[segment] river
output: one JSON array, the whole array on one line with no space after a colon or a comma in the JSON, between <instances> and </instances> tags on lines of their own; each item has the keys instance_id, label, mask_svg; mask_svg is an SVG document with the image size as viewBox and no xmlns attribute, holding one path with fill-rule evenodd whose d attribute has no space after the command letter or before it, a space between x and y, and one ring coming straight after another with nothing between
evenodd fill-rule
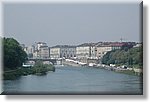
<instances>
[{"instance_id":1,"label":"river","mask_svg":"<svg viewBox=\"0 0 150 102\"><path fill-rule=\"evenodd\" d=\"M47 75L42 76L38 76L34 75L23 76L15 80L5 80L3 83L4 90L4 94L142 94L142 85L143 85L140 77L138 76L129 75L106 70L102 69L86 67L74 67L64 66L62 67L56 67L56 71L54 72L48 72Z\"/></svg>"}]
</instances>

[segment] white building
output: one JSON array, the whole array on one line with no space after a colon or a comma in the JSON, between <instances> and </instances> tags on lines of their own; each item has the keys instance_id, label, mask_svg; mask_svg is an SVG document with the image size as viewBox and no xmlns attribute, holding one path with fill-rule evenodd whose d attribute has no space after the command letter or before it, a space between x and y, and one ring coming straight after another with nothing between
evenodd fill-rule
<instances>
[{"instance_id":1,"label":"white building","mask_svg":"<svg viewBox=\"0 0 150 102\"><path fill-rule=\"evenodd\" d=\"M76 57L76 47L75 46L63 45L56 45L58 46L51 47L50 50L50 58L58 59L59 58L71 58Z\"/></svg>"},{"instance_id":2,"label":"white building","mask_svg":"<svg viewBox=\"0 0 150 102\"><path fill-rule=\"evenodd\" d=\"M90 46L78 46L76 49L76 55L78 59L85 58L89 58L90 56Z\"/></svg>"},{"instance_id":3,"label":"white building","mask_svg":"<svg viewBox=\"0 0 150 102\"><path fill-rule=\"evenodd\" d=\"M49 49L46 43L44 42L38 42L33 45L34 47L34 51L32 52L33 56L33 58L48 58L49 56Z\"/></svg>"},{"instance_id":4,"label":"white building","mask_svg":"<svg viewBox=\"0 0 150 102\"><path fill-rule=\"evenodd\" d=\"M97 47L95 46L91 46L91 54L90 59L97 59L97 55L96 57L97 53Z\"/></svg>"},{"instance_id":5,"label":"white building","mask_svg":"<svg viewBox=\"0 0 150 102\"><path fill-rule=\"evenodd\" d=\"M39 54L40 58L49 58L49 50L48 46L40 46L39 50Z\"/></svg>"},{"instance_id":6,"label":"white building","mask_svg":"<svg viewBox=\"0 0 150 102\"><path fill-rule=\"evenodd\" d=\"M76 47L74 46L62 46L60 49L60 54L61 52L60 57L61 58L71 58L76 57Z\"/></svg>"},{"instance_id":7,"label":"white building","mask_svg":"<svg viewBox=\"0 0 150 102\"><path fill-rule=\"evenodd\" d=\"M56 59L60 58L60 48L58 47L51 47L50 50L50 58Z\"/></svg>"},{"instance_id":8,"label":"white building","mask_svg":"<svg viewBox=\"0 0 150 102\"><path fill-rule=\"evenodd\" d=\"M46 46L48 45L44 42L39 42L35 43L35 48L36 50L40 50L41 45L42 46Z\"/></svg>"},{"instance_id":9,"label":"white building","mask_svg":"<svg viewBox=\"0 0 150 102\"><path fill-rule=\"evenodd\" d=\"M33 54L35 50L35 48L32 44L31 46L25 47L23 49L26 53L28 56L29 57L33 57Z\"/></svg>"}]
</instances>

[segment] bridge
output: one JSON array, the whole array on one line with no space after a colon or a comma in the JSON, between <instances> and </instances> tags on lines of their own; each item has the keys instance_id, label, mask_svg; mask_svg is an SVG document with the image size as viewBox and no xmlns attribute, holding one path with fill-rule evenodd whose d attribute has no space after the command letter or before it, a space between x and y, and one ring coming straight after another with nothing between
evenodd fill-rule
<instances>
[{"instance_id":1,"label":"bridge","mask_svg":"<svg viewBox=\"0 0 150 102\"><path fill-rule=\"evenodd\" d=\"M62 63L62 59L57 59L45 58L28 58L27 62L28 61L34 61L35 62L40 60L41 61L48 61L52 63L54 64L52 65L57 64L57 61L61 61Z\"/></svg>"}]
</instances>

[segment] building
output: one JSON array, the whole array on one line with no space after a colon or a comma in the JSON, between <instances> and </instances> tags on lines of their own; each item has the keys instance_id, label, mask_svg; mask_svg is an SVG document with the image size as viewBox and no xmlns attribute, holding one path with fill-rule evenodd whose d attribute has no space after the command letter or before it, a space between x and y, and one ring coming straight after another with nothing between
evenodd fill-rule
<instances>
[{"instance_id":1,"label":"building","mask_svg":"<svg viewBox=\"0 0 150 102\"><path fill-rule=\"evenodd\" d=\"M33 54L35 50L35 48L32 44L32 46L28 46L27 49L27 54Z\"/></svg>"},{"instance_id":2,"label":"building","mask_svg":"<svg viewBox=\"0 0 150 102\"><path fill-rule=\"evenodd\" d=\"M103 46L101 45L99 46L97 46L96 49L96 57L99 59L101 59L107 52L112 50L112 47L107 45L108 46L104 45Z\"/></svg>"},{"instance_id":3,"label":"building","mask_svg":"<svg viewBox=\"0 0 150 102\"><path fill-rule=\"evenodd\" d=\"M80 62L89 64L90 63L98 63L98 59L96 55L97 55L97 48L96 44L98 43L83 43L85 44L78 45L76 48L76 52L77 60Z\"/></svg>"},{"instance_id":4,"label":"building","mask_svg":"<svg viewBox=\"0 0 150 102\"><path fill-rule=\"evenodd\" d=\"M33 58L40 58L39 53L38 49L37 51L36 49L35 52L33 54Z\"/></svg>"},{"instance_id":5,"label":"building","mask_svg":"<svg viewBox=\"0 0 150 102\"><path fill-rule=\"evenodd\" d=\"M86 45L82 46L84 45L79 45L78 47L77 45L76 51L76 55L78 59L89 58L90 57L91 49L90 51L90 46Z\"/></svg>"},{"instance_id":6,"label":"building","mask_svg":"<svg viewBox=\"0 0 150 102\"><path fill-rule=\"evenodd\" d=\"M60 54L61 52L60 57L61 58L72 58L76 57L76 47L75 46L71 46L65 45L66 46L61 46L60 49Z\"/></svg>"},{"instance_id":7,"label":"building","mask_svg":"<svg viewBox=\"0 0 150 102\"><path fill-rule=\"evenodd\" d=\"M96 57L96 50L95 43L83 43L85 44L78 45L76 48L76 55L78 59L89 59L87 58L91 59Z\"/></svg>"},{"instance_id":8,"label":"building","mask_svg":"<svg viewBox=\"0 0 150 102\"><path fill-rule=\"evenodd\" d=\"M49 50L48 46L43 46L43 45L39 47L39 57L42 58L49 58Z\"/></svg>"},{"instance_id":9,"label":"building","mask_svg":"<svg viewBox=\"0 0 150 102\"><path fill-rule=\"evenodd\" d=\"M114 42L110 44L110 45L112 49L113 50L122 49L125 44L125 43L120 42L122 43L118 42Z\"/></svg>"},{"instance_id":10,"label":"building","mask_svg":"<svg viewBox=\"0 0 150 102\"><path fill-rule=\"evenodd\" d=\"M51 47L50 50L50 58L56 59L60 58L60 48L56 46L57 47Z\"/></svg>"},{"instance_id":11,"label":"building","mask_svg":"<svg viewBox=\"0 0 150 102\"><path fill-rule=\"evenodd\" d=\"M34 50L35 52L35 48L32 44L32 46L25 47L25 45L22 46L23 49L26 53L29 58L32 58L33 56Z\"/></svg>"},{"instance_id":12,"label":"building","mask_svg":"<svg viewBox=\"0 0 150 102\"><path fill-rule=\"evenodd\" d=\"M96 45L96 47L97 55L96 55L98 59L100 59L108 52L113 50L117 50L127 48L127 49L131 48L136 44L133 42L104 42L98 45Z\"/></svg>"},{"instance_id":13,"label":"building","mask_svg":"<svg viewBox=\"0 0 150 102\"><path fill-rule=\"evenodd\" d=\"M50 58L58 59L59 58L72 58L76 57L76 46L62 45L56 45L58 46L51 47L50 50Z\"/></svg>"},{"instance_id":14,"label":"building","mask_svg":"<svg viewBox=\"0 0 150 102\"><path fill-rule=\"evenodd\" d=\"M97 47L95 46L91 46L91 54L90 59L97 59L97 55L96 57L97 53Z\"/></svg>"},{"instance_id":15,"label":"building","mask_svg":"<svg viewBox=\"0 0 150 102\"><path fill-rule=\"evenodd\" d=\"M33 45L31 46L34 46L34 51L32 52L33 56L33 58L49 58L49 49L46 43L44 42L38 42Z\"/></svg>"},{"instance_id":16,"label":"building","mask_svg":"<svg viewBox=\"0 0 150 102\"><path fill-rule=\"evenodd\" d=\"M36 50L40 50L41 45L42 46L46 46L48 45L44 42L35 42L35 48Z\"/></svg>"}]
</instances>

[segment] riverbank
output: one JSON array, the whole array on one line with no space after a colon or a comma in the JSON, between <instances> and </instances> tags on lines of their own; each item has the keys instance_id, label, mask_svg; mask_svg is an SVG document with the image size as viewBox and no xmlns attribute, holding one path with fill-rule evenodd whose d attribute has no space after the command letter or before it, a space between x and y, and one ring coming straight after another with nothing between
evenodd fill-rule
<instances>
[{"instance_id":1,"label":"riverbank","mask_svg":"<svg viewBox=\"0 0 150 102\"><path fill-rule=\"evenodd\" d=\"M13 80L19 78L21 76L32 75L30 74L35 75L44 75L49 71L53 71L54 72L55 71L55 67L52 65L45 65L47 66L39 67L35 67L27 68L23 68L21 67L14 70L12 70L4 71L3 75L3 79L6 80Z\"/></svg>"},{"instance_id":2,"label":"riverbank","mask_svg":"<svg viewBox=\"0 0 150 102\"><path fill-rule=\"evenodd\" d=\"M120 67L110 66L102 64L89 63L89 64L82 63L78 61L68 60L66 61L65 59L62 64L64 65L76 67L93 67L107 70L112 71L119 73L127 74L131 75L135 75L139 76L143 74L142 69L136 68L124 68Z\"/></svg>"},{"instance_id":3,"label":"riverbank","mask_svg":"<svg viewBox=\"0 0 150 102\"><path fill-rule=\"evenodd\" d=\"M118 67L114 66L115 67L106 65L101 65L100 67L104 69L116 72L126 74L132 75L141 76L143 75L143 73L142 69L138 68L123 68L119 66Z\"/></svg>"}]
</instances>

